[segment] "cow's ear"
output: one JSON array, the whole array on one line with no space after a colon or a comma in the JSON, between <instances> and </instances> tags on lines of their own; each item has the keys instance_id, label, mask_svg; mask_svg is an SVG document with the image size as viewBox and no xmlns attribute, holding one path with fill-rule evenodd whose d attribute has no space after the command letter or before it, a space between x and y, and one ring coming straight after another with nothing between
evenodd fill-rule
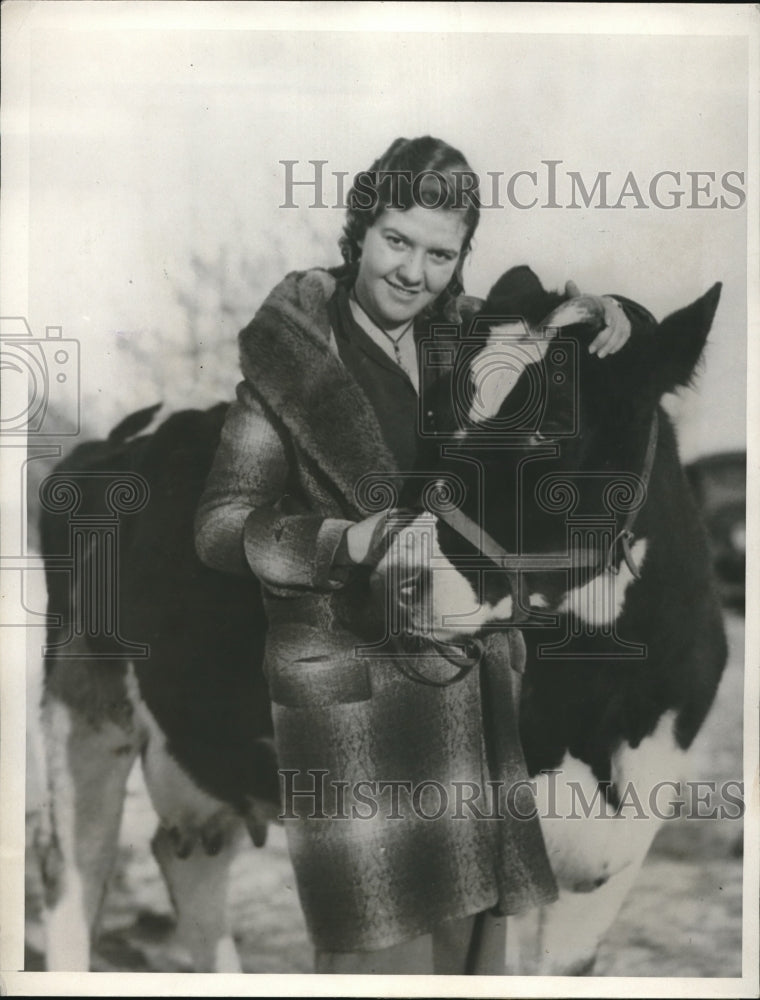
<instances>
[{"instance_id":1,"label":"cow's ear","mask_svg":"<svg viewBox=\"0 0 760 1000\"><path fill-rule=\"evenodd\" d=\"M719 281L706 294L688 306L668 316L660 325L657 331L657 367L660 392L669 392L680 386L688 386L693 376L713 321L719 300L722 286Z\"/></svg>"},{"instance_id":2,"label":"cow's ear","mask_svg":"<svg viewBox=\"0 0 760 1000\"><path fill-rule=\"evenodd\" d=\"M512 303L525 297L539 294L544 292L541 282L529 266L525 265L519 265L511 268L502 275L493 286L489 294L489 299L499 303L504 302Z\"/></svg>"},{"instance_id":3,"label":"cow's ear","mask_svg":"<svg viewBox=\"0 0 760 1000\"><path fill-rule=\"evenodd\" d=\"M529 322L538 322L552 306L547 307L545 303L547 293L535 273L525 264L511 268L500 277L491 289L483 309L483 314L492 317L511 318L519 316L523 317Z\"/></svg>"}]
</instances>

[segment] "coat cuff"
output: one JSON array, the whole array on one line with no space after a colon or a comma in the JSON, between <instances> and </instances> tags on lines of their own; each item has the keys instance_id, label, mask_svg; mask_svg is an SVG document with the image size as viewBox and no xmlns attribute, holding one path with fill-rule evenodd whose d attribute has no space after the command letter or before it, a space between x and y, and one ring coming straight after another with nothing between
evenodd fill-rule
<instances>
[{"instance_id":1,"label":"coat cuff","mask_svg":"<svg viewBox=\"0 0 760 1000\"><path fill-rule=\"evenodd\" d=\"M339 572L333 569L334 558L345 531L353 522L349 520L335 519L310 514L286 515L273 508L254 510L245 521L243 542L246 559L254 574L264 583L277 588L292 588L325 591L341 588L345 581Z\"/></svg>"},{"instance_id":2,"label":"coat cuff","mask_svg":"<svg viewBox=\"0 0 760 1000\"><path fill-rule=\"evenodd\" d=\"M656 326L657 322L653 315L643 306L623 296L613 294L608 297L614 298L621 306L633 326L641 327L644 326Z\"/></svg>"},{"instance_id":3,"label":"coat cuff","mask_svg":"<svg viewBox=\"0 0 760 1000\"><path fill-rule=\"evenodd\" d=\"M347 553L346 531L354 522L346 520L328 518L323 520L317 536L315 568L315 577L321 587L336 589L345 585L349 576L351 563Z\"/></svg>"}]
</instances>

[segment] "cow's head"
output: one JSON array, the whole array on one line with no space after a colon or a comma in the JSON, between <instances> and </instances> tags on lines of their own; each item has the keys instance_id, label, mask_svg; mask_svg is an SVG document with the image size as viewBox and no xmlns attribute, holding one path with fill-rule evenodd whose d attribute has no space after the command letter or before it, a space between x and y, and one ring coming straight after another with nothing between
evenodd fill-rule
<instances>
[{"instance_id":1,"label":"cow's head","mask_svg":"<svg viewBox=\"0 0 760 1000\"><path fill-rule=\"evenodd\" d=\"M584 599L584 589L609 572L618 591L634 577L646 554L647 482L656 446L656 412L662 395L690 382L710 329L721 286L659 323L636 323L631 338L619 352L601 359L587 349L605 322L597 300L582 297L570 299L545 291L528 267L508 271L494 286L480 315L469 330L431 340L431 358L450 360L446 376L437 382L438 436L432 435L426 463L427 487L421 494L426 510L399 530L381 569L387 573L403 548L421 553L422 571L401 582L400 597L411 631L447 638L470 634L497 623L519 622L528 615L574 609L571 601ZM619 535L636 517L636 531L624 546Z\"/></svg>"}]
</instances>

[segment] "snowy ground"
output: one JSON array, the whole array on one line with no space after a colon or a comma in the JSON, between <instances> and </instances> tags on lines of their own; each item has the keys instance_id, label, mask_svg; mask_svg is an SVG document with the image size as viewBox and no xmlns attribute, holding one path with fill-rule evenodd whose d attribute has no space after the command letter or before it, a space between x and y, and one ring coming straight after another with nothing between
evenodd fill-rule
<instances>
[{"instance_id":1,"label":"snowy ground","mask_svg":"<svg viewBox=\"0 0 760 1000\"><path fill-rule=\"evenodd\" d=\"M595 972L596 976L731 977L741 975L742 877L740 820L681 819L665 822L632 891L602 947ZM190 971L188 956L174 935L171 906L147 844L155 821L137 768L131 777L118 864L105 906L92 968L101 971ZM311 955L282 830L272 827L266 848L245 847L236 861L233 877L233 920L245 971L253 973L311 972ZM692 776L704 780L741 780L744 619L729 613L727 621L731 657L716 702L703 731ZM40 887L31 850L27 875L27 971L43 969ZM40 787L32 753L26 823L31 836L34 829ZM38 685L33 677L30 689L34 702ZM29 732L34 743L33 719Z\"/></svg>"}]
</instances>

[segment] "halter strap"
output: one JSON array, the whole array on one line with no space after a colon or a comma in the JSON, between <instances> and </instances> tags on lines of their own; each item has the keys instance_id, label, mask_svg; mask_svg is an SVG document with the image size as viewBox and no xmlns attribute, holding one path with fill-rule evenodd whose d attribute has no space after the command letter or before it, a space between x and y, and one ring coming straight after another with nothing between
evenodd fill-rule
<instances>
[{"instance_id":1,"label":"halter strap","mask_svg":"<svg viewBox=\"0 0 760 1000\"><path fill-rule=\"evenodd\" d=\"M513 621L522 622L528 618L528 613L524 610L520 601L520 586L517 571L525 558L510 552L496 542L490 535L459 508L455 508L436 515L488 559L505 571L514 597L515 611ZM635 536L634 527L643 503L628 512L622 528L615 536L605 557L600 559L599 549L586 547L574 550L571 554L572 566L582 568L598 566L617 574L616 550L620 544L625 562L635 579L640 579L640 567L636 565L631 549ZM640 478L646 496L652 473L659 435L659 417L656 409L650 425L649 435ZM563 553L552 552L544 554L547 558L560 557ZM528 559L530 565L535 565L535 559Z\"/></svg>"},{"instance_id":2,"label":"halter strap","mask_svg":"<svg viewBox=\"0 0 760 1000\"><path fill-rule=\"evenodd\" d=\"M513 596L513 623L518 624L527 620L530 614L522 606L520 578L514 568L525 558L509 552L495 541L486 531L457 507L436 515L490 561L505 571ZM396 662L399 670L411 680L433 687L445 687L463 680L482 660L484 649L481 641L473 637L466 637L457 642L448 643L428 636L427 641L437 654L456 667L457 671L452 677L441 681L430 678L417 668L411 659ZM618 566L615 557L618 544L620 544L625 562L635 579L640 579L640 570L633 558L631 546L635 537L634 527L643 503L628 512L622 527L611 543L605 559L600 559L599 550L592 548L583 548L572 552L572 565L578 567L602 566L606 570L617 574ZM659 434L659 417L655 409L651 423L640 479L646 496L653 469ZM550 558L561 553L547 553Z\"/></svg>"},{"instance_id":3,"label":"halter strap","mask_svg":"<svg viewBox=\"0 0 760 1000\"><path fill-rule=\"evenodd\" d=\"M636 580L640 579L640 567L636 564L631 551L631 546L635 537L633 529L639 512L644 503L629 511L622 528L611 544L605 565L606 569L614 573L618 573L618 565L615 559L615 553L618 542L621 546L623 557L630 572ZM643 485L645 496L648 489L651 478L659 435L659 423L658 412L655 408L650 428L649 436L640 479Z\"/></svg>"}]
</instances>

